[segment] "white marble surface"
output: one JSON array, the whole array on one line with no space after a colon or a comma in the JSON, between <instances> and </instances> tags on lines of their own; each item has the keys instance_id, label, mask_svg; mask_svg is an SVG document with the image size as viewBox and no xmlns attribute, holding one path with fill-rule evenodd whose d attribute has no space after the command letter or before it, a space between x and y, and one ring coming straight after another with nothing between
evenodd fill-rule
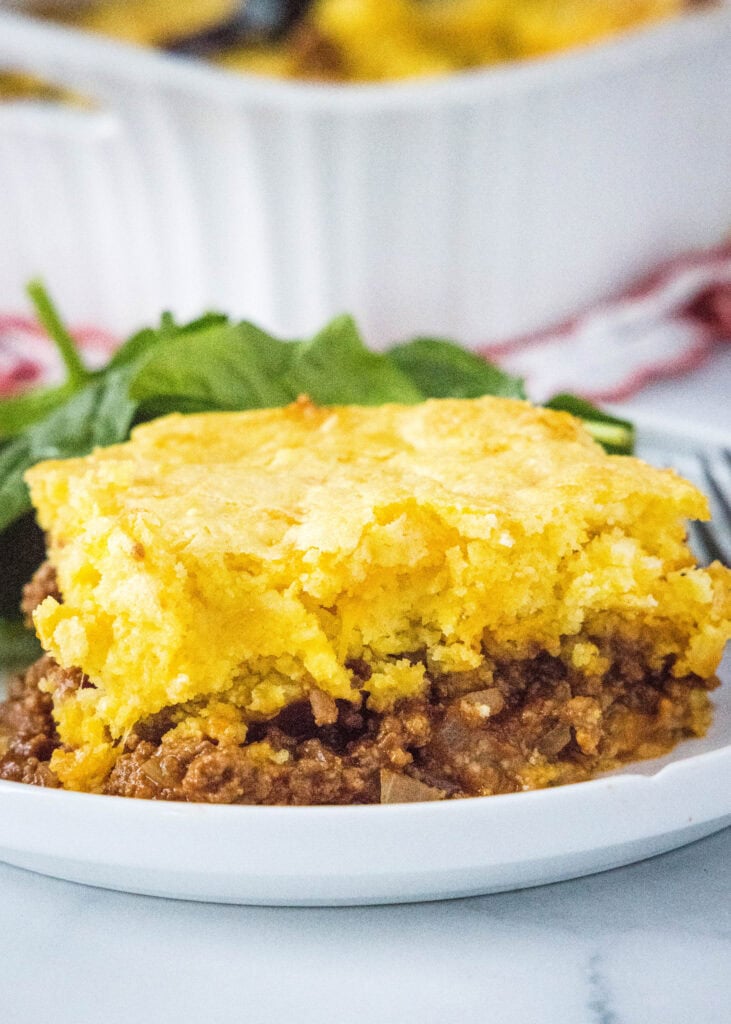
<instances>
[{"instance_id":1,"label":"white marble surface","mask_svg":"<svg viewBox=\"0 0 731 1024\"><path fill-rule=\"evenodd\" d=\"M174 902L101 891L52 880L0 866L0 1019L7 1024L96 1024L180 1024L184 1022L267 1024L541 1024L728 1024L731 1001L731 829L696 844L639 865L560 885L447 903L352 909L266 909Z\"/></svg>"},{"instance_id":2,"label":"white marble surface","mask_svg":"<svg viewBox=\"0 0 731 1024\"><path fill-rule=\"evenodd\" d=\"M130 1024L185 1024L189 1022L265 1024L461 1024L727 1024L731 1019L731 829L686 848L636 865L589 878L538 889L446 903L375 908L293 910L220 906L158 900L84 888L0 865L0 1023L5 1024ZM628 406L731 429L731 348L685 379L654 385Z\"/></svg>"}]
</instances>

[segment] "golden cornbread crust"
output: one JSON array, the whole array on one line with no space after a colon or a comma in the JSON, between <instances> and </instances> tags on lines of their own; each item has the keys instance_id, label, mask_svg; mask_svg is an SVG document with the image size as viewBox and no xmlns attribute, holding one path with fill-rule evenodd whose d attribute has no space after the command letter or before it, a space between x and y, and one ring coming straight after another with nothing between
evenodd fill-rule
<instances>
[{"instance_id":1,"label":"golden cornbread crust","mask_svg":"<svg viewBox=\"0 0 731 1024\"><path fill-rule=\"evenodd\" d=\"M731 573L719 565L697 569L685 541L685 519L708 517L704 496L674 473L603 453L574 418L507 399L435 400L414 406L317 408L305 399L285 409L166 418L136 429L130 441L81 459L43 463L28 473L31 494L49 541L46 593L32 616L49 659L19 683L0 717L7 738L0 775L83 790L153 798L268 803L340 803L492 794L576 781L624 761L663 753L683 737L703 734L711 718L707 696L731 628ZM47 697L35 767L17 747L23 702L37 703Z\"/></svg>"}]
</instances>

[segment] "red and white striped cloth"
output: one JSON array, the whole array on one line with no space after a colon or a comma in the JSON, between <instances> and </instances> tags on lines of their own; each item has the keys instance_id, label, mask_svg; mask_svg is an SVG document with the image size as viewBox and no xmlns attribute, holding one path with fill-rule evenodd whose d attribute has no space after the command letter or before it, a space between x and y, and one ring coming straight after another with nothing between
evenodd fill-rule
<instances>
[{"instance_id":1,"label":"red and white striped cloth","mask_svg":"<svg viewBox=\"0 0 731 1024\"><path fill-rule=\"evenodd\" d=\"M559 391L570 391L594 400L617 401L626 399L652 380L682 374L703 362L717 345L731 342L731 243L710 251L690 255L667 264L624 294L562 325L542 333L483 348L481 353L526 380L528 392L535 401L543 401ZM30 318L0 315L0 399L37 385L61 380L63 371L58 355L37 324ZM74 332L89 367L103 365L118 342L103 330L86 328Z\"/></svg>"},{"instance_id":2,"label":"red and white striped cloth","mask_svg":"<svg viewBox=\"0 0 731 1024\"><path fill-rule=\"evenodd\" d=\"M64 369L59 353L37 322L29 317L0 314L0 400L22 392L36 386L62 382L64 375ZM93 328L81 328L73 332L86 364L91 369L98 368L107 362L118 343L116 338L101 330Z\"/></svg>"},{"instance_id":3,"label":"red and white striped cloth","mask_svg":"<svg viewBox=\"0 0 731 1024\"><path fill-rule=\"evenodd\" d=\"M482 354L512 373L524 377L531 398L539 402L565 390L595 401L624 401L651 381L679 375L700 365L718 344L731 343L731 242L714 250L691 254L668 263L624 293L559 326L538 334L481 349Z\"/></svg>"}]
</instances>

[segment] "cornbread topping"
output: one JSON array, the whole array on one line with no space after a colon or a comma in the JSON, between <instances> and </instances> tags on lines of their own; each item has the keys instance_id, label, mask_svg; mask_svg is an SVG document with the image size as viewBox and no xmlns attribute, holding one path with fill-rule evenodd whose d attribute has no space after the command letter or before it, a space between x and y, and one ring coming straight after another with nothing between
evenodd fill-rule
<instances>
[{"instance_id":1,"label":"cornbread topping","mask_svg":"<svg viewBox=\"0 0 731 1024\"><path fill-rule=\"evenodd\" d=\"M0 776L75 789L154 798L277 803L365 802L492 794L574 781L621 762L662 753L683 737L702 734L711 720L707 694L731 628L731 573L718 564L698 570L685 542L685 519L708 517L705 497L672 471L654 469L633 458L607 456L573 417L513 400L488 397L472 400L434 400L411 406L321 408L304 399L282 409L167 417L136 428L130 441L80 458L39 464L26 474L40 523L48 535L50 564L27 600L48 657L16 684L0 717L7 738ZM33 725L20 721L32 704Z\"/></svg>"}]
</instances>

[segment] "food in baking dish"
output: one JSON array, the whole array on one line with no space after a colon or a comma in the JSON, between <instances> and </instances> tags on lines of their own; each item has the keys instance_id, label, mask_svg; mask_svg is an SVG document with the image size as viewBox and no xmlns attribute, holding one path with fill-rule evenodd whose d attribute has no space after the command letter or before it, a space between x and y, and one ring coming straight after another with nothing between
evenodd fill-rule
<instances>
[{"instance_id":1,"label":"food in baking dish","mask_svg":"<svg viewBox=\"0 0 731 1024\"><path fill-rule=\"evenodd\" d=\"M54 0L39 1L34 9L90 30L139 43L176 48L214 60L234 70L285 77L361 81L372 81L436 75L549 53L584 45L645 24L675 16L694 4L685 0L489 0L327 0L276 2L251 10L236 0L82 0L71 5Z\"/></svg>"},{"instance_id":2,"label":"food in baking dish","mask_svg":"<svg viewBox=\"0 0 731 1024\"><path fill-rule=\"evenodd\" d=\"M0 718L5 737L1 777L79 790L140 797L231 803L367 803L491 795L578 781L629 760L659 755L684 738L703 734L712 716L708 697L731 625L731 573L718 564L697 569L685 541L685 520L708 517L706 498L672 471L655 469L631 457L607 456L574 417L515 400L489 397L374 407L318 407L305 398L279 409L166 417L137 428L129 441L80 458L38 464L27 475L39 519L48 537L48 563L25 594L47 656L15 683Z\"/></svg>"},{"instance_id":3,"label":"food in baking dish","mask_svg":"<svg viewBox=\"0 0 731 1024\"><path fill-rule=\"evenodd\" d=\"M528 0L364 0L317 0L305 18L281 41L269 46L232 46L217 59L230 69L283 76L358 81L373 81L442 75L457 71L535 57L592 43L645 24L679 15L687 7L683 0Z\"/></svg>"}]
</instances>

